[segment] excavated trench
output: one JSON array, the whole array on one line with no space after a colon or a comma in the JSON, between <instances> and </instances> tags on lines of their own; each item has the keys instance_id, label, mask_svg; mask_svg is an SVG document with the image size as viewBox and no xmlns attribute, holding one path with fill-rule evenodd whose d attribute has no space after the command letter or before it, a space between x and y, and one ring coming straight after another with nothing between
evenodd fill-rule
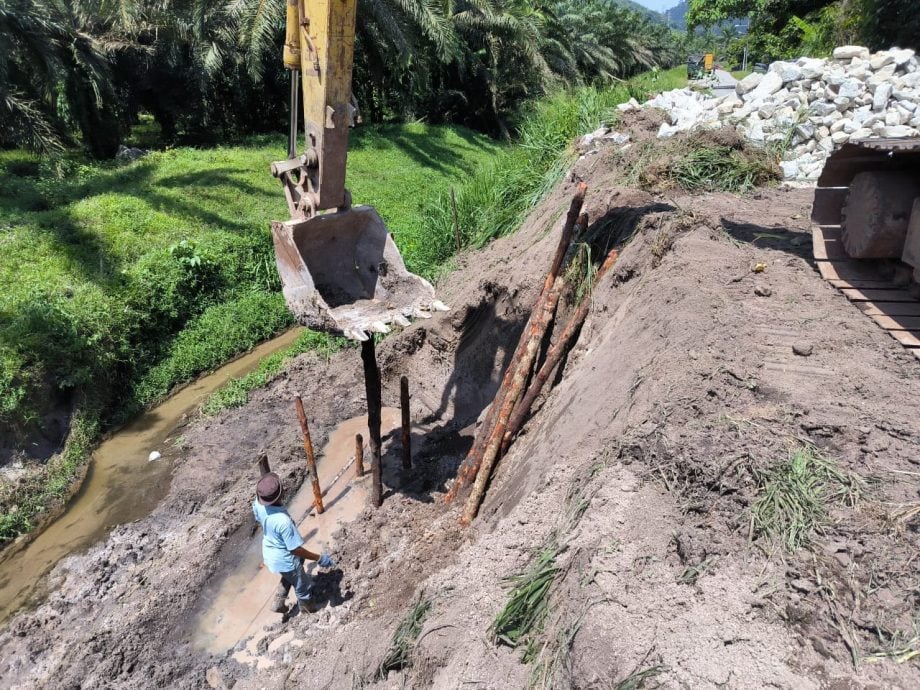
<instances>
[{"instance_id":1,"label":"excavated trench","mask_svg":"<svg viewBox=\"0 0 920 690\"><path fill-rule=\"evenodd\" d=\"M220 569L204 591L202 599L206 606L197 613L193 638L195 646L214 654L223 654L244 639L247 645L233 656L240 663L257 664L261 669L272 663L258 651L265 627L277 623L279 616L267 608L278 583L278 576L270 573L262 565L261 532L246 529L242 543L233 549L225 549L224 557L227 567ZM355 434L366 435L367 417L363 415L343 421L331 433L317 463L318 478L325 493L324 512L319 515L314 512L312 487L306 481L286 504L305 541L305 548L320 553L332 550L332 534L342 525L354 520L367 506L370 476L369 468L361 478L355 475ZM393 408L382 408L381 434L386 435L400 426L400 410ZM315 570L315 566L308 564L308 571Z\"/></svg>"}]
</instances>

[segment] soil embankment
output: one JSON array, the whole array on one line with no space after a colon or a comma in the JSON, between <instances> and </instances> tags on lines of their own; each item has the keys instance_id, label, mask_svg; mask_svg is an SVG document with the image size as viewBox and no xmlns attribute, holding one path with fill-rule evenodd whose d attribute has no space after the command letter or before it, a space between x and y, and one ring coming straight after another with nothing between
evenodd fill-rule
<instances>
[{"instance_id":1,"label":"soil embankment","mask_svg":"<svg viewBox=\"0 0 920 690\"><path fill-rule=\"evenodd\" d=\"M579 161L567 181L536 209L522 231L465 258L438 291L453 310L388 338L379 349L386 405L396 404L401 374L413 381L415 470L406 476L399 470L398 443L389 438L384 508L365 512L333 535L337 569L316 576L323 612L270 625L248 657L239 650L213 655L195 644L198 616L253 542L250 512L255 455L262 446L287 482L299 482L305 473L292 397L302 394L318 445L339 422L362 412L363 392L358 355L350 349L325 360L305 354L246 406L189 428L167 497L149 517L116 529L106 543L65 561L54 571L62 586L47 603L12 620L0 636L2 684L26 687L351 687L522 688L532 681L557 687L611 687L641 672L665 687L916 687L920 674L913 662L895 663L897 648L916 644L916 516L920 447L919 363L819 277L810 261L809 191L773 189L742 197L726 194L653 196L625 186L615 158L604 149ZM480 516L469 531L457 527L457 507L445 508L440 499L472 440L476 420L488 404L532 304L575 178L587 181L592 238L626 245L614 274L596 287L593 310L563 371L499 467ZM860 488L849 500L836 501L808 547L789 554L752 528L752 507L771 473L804 445L814 445ZM536 551L551 546L559 553L546 628L530 663L521 663L521 651L493 645L488 627L509 598L507 578L521 572ZM377 674L398 624L420 598L432 605L401 669Z\"/></svg>"}]
</instances>

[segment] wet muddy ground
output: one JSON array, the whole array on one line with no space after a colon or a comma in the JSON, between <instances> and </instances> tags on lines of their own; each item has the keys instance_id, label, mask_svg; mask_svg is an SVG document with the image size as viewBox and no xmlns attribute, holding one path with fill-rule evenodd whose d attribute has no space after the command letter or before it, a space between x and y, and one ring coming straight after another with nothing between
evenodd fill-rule
<instances>
[{"instance_id":1,"label":"wet muddy ground","mask_svg":"<svg viewBox=\"0 0 920 690\"><path fill-rule=\"evenodd\" d=\"M378 350L384 383L384 405L396 405L401 374L412 381L415 459L412 473L399 470L398 437L386 438L385 503L316 538L333 549L337 567L315 577L327 606L315 616L267 619L257 612L271 583L258 572L250 511L259 448L291 487L303 481L304 463L292 397L302 394L318 448L337 425L364 412L358 351L301 357L245 407L196 424L184 436L168 494L151 516L116 529L106 542L61 562L52 575L60 587L43 606L14 618L0 634L3 685L26 687L397 687L434 688L612 687L649 670L648 687L916 687L920 682L916 661L897 662L899 647L916 646L918 529L920 436L920 364L818 276L809 255L809 190L763 190L742 198L725 194L653 196L624 186L614 158L602 153L586 158L516 234L463 257L437 290L452 310L387 338ZM467 449L536 294L576 177L589 182L587 209L596 236L627 243L612 277L597 286L592 312L562 373L500 465L480 516L469 531L457 526L458 509L440 500ZM808 547L790 554L751 530L751 507L767 475L804 444L813 445L866 488L856 501L836 503ZM549 545L559 551L550 609L537 658L522 664L520 651L494 644L488 626L507 601L510 578ZM379 672L399 623L418 600L432 605L404 669Z\"/></svg>"}]
</instances>

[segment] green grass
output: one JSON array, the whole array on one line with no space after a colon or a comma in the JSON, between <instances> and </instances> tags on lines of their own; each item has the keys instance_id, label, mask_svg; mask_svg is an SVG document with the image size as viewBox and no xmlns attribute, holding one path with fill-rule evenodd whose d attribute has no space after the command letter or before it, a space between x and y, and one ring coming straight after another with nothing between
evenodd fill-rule
<instances>
[{"instance_id":1,"label":"green grass","mask_svg":"<svg viewBox=\"0 0 920 690\"><path fill-rule=\"evenodd\" d=\"M495 642L513 647L532 642L541 631L549 611L549 591L559 570L556 565L556 559L560 550L555 544L546 547L536 554L524 571L510 578L513 586L507 603L494 619L490 631ZM533 644L525 644L525 662L529 660L530 652L537 652Z\"/></svg>"},{"instance_id":2,"label":"green grass","mask_svg":"<svg viewBox=\"0 0 920 690\"><path fill-rule=\"evenodd\" d=\"M652 679L668 671L668 667L662 666L654 666L646 669L636 671L614 685L614 690L640 690L647 687L646 683Z\"/></svg>"},{"instance_id":3,"label":"green grass","mask_svg":"<svg viewBox=\"0 0 920 690\"><path fill-rule=\"evenodd\" d=\"M314 331L304 330L290 347L283 351L277 352L262 359L254 370L240 377L234 378L213 393L202 406L202 413L209 416L214 415L225 409L240 407L248 402L250 392L266 385L281 371L285 363L294 356L310 351L317 351L327 358L350 343L347 340Z\"/></svg>"},{"instance_id":4,"label":"green grass","mask_svg":"<svg viewBox=\"0 0 920 690\"><path fill-rule=\"evenodd\" d=\"M15 486L0 481L0 544L13 539L19 535L31 531L35 526L37 518L51 502L63 500L68 496L73 482L83 468L86 457L99 435L99 416L96 410L83 407L76 412L71 422L71 432L64 450L55 456L42 468L42 472L30 476L28 480Z\"/></svg>"},{"instance_id":5,"label":"green grass","mask_svg":"<svg viewBox=\"0 0 920 690\"><path fill-rule=\"evenodd\" d=\"M825 456L815 446L807 445L799 448L760 478L760 489L751 509L751 534L753 538L766 537L779 544L790 553L810 544L815 532L820 531L828 520L828 506L836 504L855 505L865 491L865 482L858 476L839 470L833 461Z\"/></svg>"},{"instance_id":6,"label":"green grass","mask_svg":"<svg viewBox=\"0 0 920 690\"><path fill-rule=\"evenodd\" d=\"M641 102L661 92L683 88L688 85L687 70L685 64L670 69L646 72L631 79L629 88L635 98Z\"/></svg>"},{"instance_id":7,"label":"green grass","mask_svg":"<svg viewBox=\"0 0 920 690\"><path fill-rule=\"evenodd\" d=\"M740 81L751 74L753 70L738 70L736 71L731 71L730 74L736 79Z\"/></svg>"},{"instance_id":8,"label":"green grass","mask_svg":"<svg viewBox=\"0 0 920 690\"><path fill-rule=\"evenodd\" d=\"M520 135L517 144L502 153L456 190L458 227L462 246L480 247L493 239L507 234L518 228L526 216L558 182L575 157L573 142L577 136L595 129L602 123L616 121L615 105L629 99L629 91L623 86L608 90L585 88L562 92L531 105L518 124ZM436 277L456 250L449 193L444 193L425 214L422 232L405 234L404 241L410 268L429 277Z\"/></svg>"},{"instance_id":9,"label":"green grass","mask_svg":"<svg viewBox=\"0 0 920 690\"><path fill-rule=\"evenodd\" d=\"M270 239L269 220L287 216L281 189L268 172L269 162L285 152L281 137L256 137L237 145L202 150L185 148L153 153L130 165L84 165L73 159L63 160L64 179L54 179L50 166L19 152L0 152L0 245L0 383L0 421L25 429L42 411L34 393L48 381L63 394L91 384L123 390L146 376L154 378L140 390L140 404L148 403L174 386L291 324L279 294ZM404 231L420 233L422 209L435 196L478 169L501 148L484 137L462 129L411 125L362 128L352 137L348 183L356 203L374 204L399 240ZM177 342L179 332L196 331Z\"/></svg>"}]
</instances>

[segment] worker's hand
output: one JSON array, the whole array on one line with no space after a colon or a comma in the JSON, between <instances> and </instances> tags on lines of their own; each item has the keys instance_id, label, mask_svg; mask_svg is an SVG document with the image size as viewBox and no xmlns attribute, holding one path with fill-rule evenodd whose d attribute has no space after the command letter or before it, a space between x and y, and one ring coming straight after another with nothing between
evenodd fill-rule
<instances>
[{"instance_id":1,"label":"worker's hand","mask_svg":"<svg viewBox=\"0 0 920 690\"><path fill-rule=\"evenodd\" d=\"M317 562L320 567L331 568L335 565L333 561L328 553L323 553L320 557Z\"/></svg>"}]
</instances>

